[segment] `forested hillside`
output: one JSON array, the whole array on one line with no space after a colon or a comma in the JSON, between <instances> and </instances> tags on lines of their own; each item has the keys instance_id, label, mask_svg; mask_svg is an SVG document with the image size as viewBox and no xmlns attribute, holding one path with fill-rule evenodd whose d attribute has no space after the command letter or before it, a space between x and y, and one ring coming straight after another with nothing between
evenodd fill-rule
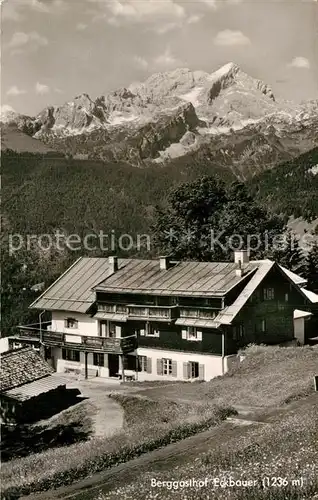
<instances>
[{"instance_id":1,"label":"forested hillside","mask_svg":"<svg viewBox=\"0 0 318 500\"><path fill-rule=\"evenodd\" d=\"M158 204L164 204L169 189L184 182L189 182L203 175L218 175L226 181L234 180L234 176L230 171L213 163L203 156L199 159L181 159L166 167L150 167L146 169L137 169L123 163L106 163L89 160L70 160L30 154L22 155L6 150L2 155L3 179L3 213L13 232L28 234L50 233L59 228L67 233L86 234L91 231L116 231L133 234L147 232L151 224L153 209ZM318 147L302 156L252 178L248 183L252 193L274 212L288 216L302 217L309 220L318 216Z\"/></svg>"},{"instance_id":2,"label":"forested hillside","mask_svg":"<svg viewBox=\"0 0 318 500\"><path fill-rule=\"evenodd\" d=\"M318 148L315 148L310 151L293 160L289 161L256 176L249 181L250 186L254 195L260 197L261 202L265 205L269 206L275 212L290 216L301 217L309 221L317 218L318 214Z\"/></svg>"}]
</instances>

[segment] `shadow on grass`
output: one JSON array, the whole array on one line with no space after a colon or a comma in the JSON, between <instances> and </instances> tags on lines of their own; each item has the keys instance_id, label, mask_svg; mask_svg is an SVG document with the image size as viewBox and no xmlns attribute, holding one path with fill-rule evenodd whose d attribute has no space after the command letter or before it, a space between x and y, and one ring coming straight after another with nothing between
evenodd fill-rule
<instances>
[{"instance_id":1,"label":"shadow on grass","mask_svg":"<svg viewBox=\"0 0 318 500\"><path fill-rule=\"evenodd\" d=\"M1 449L1 461L6 462L10 460L27 456L32 453L39 453L51 448L66 446L82 441L86 441L89 437L92 431L89 418L85 418L77 405L88 398L78 396L78 391L72 391L69 398L59 402L54 408L50 407L47 411L41 414L42 419L49 418L56 415L56 423L54 420L37 425L30 423L23 423L13 426L2 426L0 451ZM58 415L61 411L69 409L74 406L74 412L66 415Z\"/></svg>"}]
</instances>

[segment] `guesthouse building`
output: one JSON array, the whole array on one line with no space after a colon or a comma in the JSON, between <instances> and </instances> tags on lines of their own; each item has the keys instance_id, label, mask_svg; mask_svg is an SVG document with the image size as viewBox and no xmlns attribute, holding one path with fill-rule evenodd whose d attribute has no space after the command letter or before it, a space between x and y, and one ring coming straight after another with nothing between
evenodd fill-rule
<instances>
[{"instance_id":1,"label":"guesthouse building","mask_svg":"<svg viewBox=\"0 0 318 500\"><path fill-rule=\"evenodd\" d=\"M167 257L152 260L81 257L30 306L42 314L49 311L51 318L48 323L20 327L20 334L11 342L38 342L45 357L57 372L73 371L86 377L95 376L116 378L127 377L143 380L182 380L197 379L208 380L227 372L232 365L238 362L238 350L251 343L279 344L286 345L292 342L302 344L309 342L308 334L314 336L309 326L313 316L312 309L317 296L306 290L305 280L270 260L250 261L246 251L236 251L232 262L211 262L175 261Z\"/></svg>"}]
</instances>

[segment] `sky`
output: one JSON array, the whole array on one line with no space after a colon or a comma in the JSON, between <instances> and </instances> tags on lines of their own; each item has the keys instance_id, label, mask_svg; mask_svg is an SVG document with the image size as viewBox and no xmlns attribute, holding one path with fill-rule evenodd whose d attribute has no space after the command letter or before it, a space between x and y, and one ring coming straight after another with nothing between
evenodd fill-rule
<instances>
[{"instance_id":1,"label":"sky","mask_svg":"<svg viewBox=\"0 0 318 500\"><path fill-rule=\"evenodd\" d=\"M212 72L228 62L235 62L244 71L272 86L275 96L296 101L318 98L318 0L100 0L2 0L1 9L2 30L1 41L2 48L1 107L10 106L18 112L34 116L48 105L57 105L73 99L76 95L87 93L93 99L110 91L144 80L153 73L167 71L180 67Z\"/></svg>"}]
</instances>

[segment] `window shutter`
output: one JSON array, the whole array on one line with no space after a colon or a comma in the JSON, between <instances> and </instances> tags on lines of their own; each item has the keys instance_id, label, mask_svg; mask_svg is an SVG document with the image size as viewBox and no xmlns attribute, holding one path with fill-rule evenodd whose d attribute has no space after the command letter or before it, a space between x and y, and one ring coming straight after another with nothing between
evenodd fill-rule
<instances>
[{"instance_id":1,"label":"window shutter","mask_svg":"<svg viewBox=\"0 0 318 500\"><path fill-rule=\"evenodd\" d=\"M181 333L182 333L182 339L185 339L186 341L187 337L187 330L183 329Z\"/></svg>"},{"instance_id":2,"label":"window shutter","mask_svg":"<svg viewBox=\"0 0 318 500\"><path fill-rule=\"evenodd\" d=\"M177 377L177 361L172 361L172 375L173 377Z\"/></svg>"},{"instance_id":3,"label":"window shutter","mask_svg":"<svg viewBox=\"0 0 318 500\"><path fill-rule=\"evenodd\" d=\"M117 326L116 324L115 328L116 338L120 338L121 336L121 326Z\"/></svg>"},{"instance_id":4,"label":"window shutter","mask_svg":"<svg viewBox=\"0 0 318 500\"><path fill-rule=\"evenodd\" d=\"M197 330L197 339L198 341L202 341L202 331Z\"/></svg>"},{"instance_id":5,"label":"window shutter","mask_svg":"<svg viewBox=\"0 0 318 500\"><path fill-rule=\"evenodd\" d=\"M185 362L183 364L183 377L184 379L188 379L189 377L189 363Z\"/></svg>"},{"instance_id":6,"label":"window shutter","mask_svg":"<svg viewBox=\"0 0 318 500\"><path fill-rule=\"evenodd\" d=\"M140 334L141 336L145 336L145 329L140 329Z\"/></svg>"},{"instance_id":7,"label":"window shutter","mask_svg":"<svg viewBox=\"0 0 318 500\"><path fill-rule=\"evenodd\" d=\"M152 372L152 358L148 357L147 358L147 366L146 364L147 371L146 369L147 373L151 374Z\"/></svg>"},{"instance_id":8,"label":"window shutter","mask_svg":"<svg viewBox=\"0 0 318 500\"><path fill-rule=\"evenodd\" d=\"M157 373L158 375L162 375L163 373L163 360L161 359L157 359Z\"/></svg>"},{"instance_id":9,"label":"window shutter","mask_svg":"<svg viewBox=\"0 0 318 500\"><path fill-rule=\"evenodd\" d=\"M200 380L204 380L205 378L205 366L203 364L199 364L199 378Z\"/></svg>"}]
</instances>

